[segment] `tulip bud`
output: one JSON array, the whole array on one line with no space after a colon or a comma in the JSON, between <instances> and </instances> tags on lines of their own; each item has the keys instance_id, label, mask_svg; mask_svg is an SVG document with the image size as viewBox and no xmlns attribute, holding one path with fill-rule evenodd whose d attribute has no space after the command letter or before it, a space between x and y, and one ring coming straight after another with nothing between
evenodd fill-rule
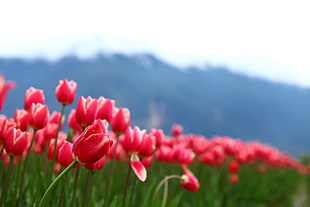
<instances>
[{"instance_id":1,"label":"tulip bud","mask_svg":"<svg viewBox=\"0 0 310 207\"><path fill-rule=\"evenodd\" d=\"M35 105L34 102L31 106L29 114L29 124L32 128L37 129L41 129L45 127L47 125L49 113L47 105L44 105L40 103L36 103Z\"/></svg>"},{"instance_id":2,"label":"tulip bud","mask_svg":"<svg viewBox=\"0 0 310 207\"><path fill-rule=\"evenodd\" d=\"M39 103L44 104L45 102L45 97L43 91L43 90L36 89L32 87L31 87L26 91L24 101L24 109L28 111L30 110L32 103Z\"/></svg>"},{"instance_id":3,"label":"tulip bud","mask_svg":"<svg viewBox=\"0 0 310 207\"><path fill-rule=\"evenodd\" d=\"M59 102L64 105L68 105L72 103L74 100L76 94L77 84L77 83L73 81L69 81L66 79L62 80L60 80L58 86L57 86L55 91L56 97Z\"/></svg>"},{"instance_id":4,"label":"tulip bud","mask_svg":"<svg viewBox=\"0 0 310 207\"><path fill-rule=\"evenodd\" d=\"M96 120L93 124L87 127L84 131L74 142L72 148L73 154L76 160L80 162L81 163L93 163L95 162L104 156L108 154L110 148L113 143L113 141L109 139L108 132L108 123L104 120Z\"/></svg>"}]
</instances>

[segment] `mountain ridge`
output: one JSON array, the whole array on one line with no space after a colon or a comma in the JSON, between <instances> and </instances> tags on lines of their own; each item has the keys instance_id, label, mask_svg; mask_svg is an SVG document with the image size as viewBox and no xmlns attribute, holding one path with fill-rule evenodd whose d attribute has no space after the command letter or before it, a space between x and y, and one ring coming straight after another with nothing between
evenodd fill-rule
<instances>
[{"instance_id":1,"label":"mountain ridge","mask_svg":"<svg viewBox=\"0 0 310 207\"><path fill-rule=\"evenodd\" d=\"M310 106L310 90L288 84L268 81L261 78L255 78L230 71L228 67L208 65L208 69L203 70L196 67L189 67L185 70L165 62L149 54L139 57L120 54L115 54L111 56L99 55L95 58L89 59L79 59L72 55L55 62L49 62L42 59L29 60L0 58L0 69L7 79L17 81L18 87L10 92L8 99L4 106L4 113L12 117L15 108L22 108L24 93L31 85L44 90L48 104L52 110L59 110L59 105L55 98L54 91L59 79L66 79L74 80L78 83L77 96L91 96L95 98L102 96L115 99L118 107L128 107L131 112L133 123L145 128L155 127L164 129L166 134L170 134L170 128L173 123L178 123L184 126L185 133L192 133L201 134L207 137L211 137L215 135L230 136L247 140L259 140L263 142L272 144L282 149L292 152L298 152L307 150L306 143L310 143L307 139L310 135L310 129L306 126L310 121Z\"/></svg>"}]
</instances>

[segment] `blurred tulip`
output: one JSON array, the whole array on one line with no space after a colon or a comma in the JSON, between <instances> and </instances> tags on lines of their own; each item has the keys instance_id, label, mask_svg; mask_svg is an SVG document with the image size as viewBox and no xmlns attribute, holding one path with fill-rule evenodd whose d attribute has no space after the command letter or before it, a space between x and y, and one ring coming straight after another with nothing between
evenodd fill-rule
<instances>
[{"instance_id":1,"label":"blurred tulip","mask_svg":"<svg viewBox=\"0 0 310 207\"><path fill-rule=\"evenodd\" d=\"M186 168L183 169L184 174L181 177L181 179L180 183L181 187L189 191L193 192L197 192L199 190L200 186L200 184L198 180L192 172Z\"/></svg>"},{"instance_id":2,"label":"blurred tulip","mask_svg":"<svg viewBox=\"0 0 310 207\"><path fill-rule=\"evenodd\" d=\"M16 86L15 82L9 81L10 82L6 82L4 77L1 73L0 76L0 111L2 110L7 94L10 89L11 91L11 89L16 87Z\"/></svg>"},{"instance_id":3,"label":"blurred tulip","mask_svg":"<svg viewBox=\"0 0 310 207\"><path fill-rule=\"evenodd\" d=\"M69 115L68 120L68 124L70 128L77 132L81 132L82 131L82 127L77 123L76 118L76 110L74 109L72 109Z\"/></svg>"}]
</instances>

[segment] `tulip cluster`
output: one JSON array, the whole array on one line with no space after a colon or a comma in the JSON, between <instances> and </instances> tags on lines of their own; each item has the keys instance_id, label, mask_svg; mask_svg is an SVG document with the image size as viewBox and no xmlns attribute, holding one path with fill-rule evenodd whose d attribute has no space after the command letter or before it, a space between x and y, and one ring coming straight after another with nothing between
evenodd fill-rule
<instances>
[{"instance_id":1,"label":"tulip cluster","mask_svg":"<svg viewBox=\"0 0 310 207\"><path fill-rule=\"evenodd\" d=\"M173 125L170 135L165 135L162 129L141 130L138 126L130 126L130 112L128 108L116 107L116 101L102 97L96 98L79 96L76 107L70 111L67 122L64 115L64 108L73 103L76 95L77 85L74 81L64 80L60 81L55 90L55 95L63 110L50 112L48 107L45 103L44 91L32 87L26 90L24 100L24 109L15 109L14 118L8 118L4 115L0 115L0 141L1 157L5 166L12 168L19 162L24 161L24 170L27 171L27 160L30 154L37 155L43 163L48 162L53 172L50 177L58 181L58 176L63 176L72 168L84 168L92 172L100 171L107 162L111 167L110 172L112 176L107 178L113 180L113 161L128 163L132 171L141 182L147 181L147 172L152 166L154 162L172 164L178 166L179 173L170 177L179 179L180 187L192 192L197 192L204 184L199 181L197 176L190 169L193 164L204 165L216 168L227 167L230 181L235 184L241 179L238 174L243 165L252 165L259 162L258 172L264 173L269 169L283 169L287 168L294 169L301 173L308 173L308 169L297 160L271 146L262 144L256 141L247 142L229 137L216 136L210 139L199 135L192 134L184 135L182 125ZM0 109L1 109L8 91L16 85L12 82L6 83L2 75L0 77ZM24 201L23 194L23 184L22 181L17 203L20 207ZM40 204L44 205L48 193L56 183L54 180L44 194ZM8 186L3 186L0 206L4 204ZM65 123L69 123L69 133L62 132ZM50 174L44 164L40 173ZM20 174L23 182L24 173ZM87 203L87 192L84 204ZM107 197L104 202L108 204ZM91 186L87 185L88 191Z\"/></svg>"}]
</instances>

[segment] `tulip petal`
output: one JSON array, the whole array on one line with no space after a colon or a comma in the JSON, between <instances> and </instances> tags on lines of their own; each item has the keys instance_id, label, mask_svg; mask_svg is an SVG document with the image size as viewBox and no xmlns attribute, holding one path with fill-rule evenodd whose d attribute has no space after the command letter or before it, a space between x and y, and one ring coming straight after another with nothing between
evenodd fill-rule
<instances>
[{"instance_id":1,"label":"tulip petal","mask_svg":"<svg viewBox=\"0 0 310 207\"><path fill-rule=\"evenodd\" d=\"M130 163L131 167L136 175L140 181L144 182L145 181L147 177L147 173L146 169L142 163L137 155L131 155L130 159Z\"/></svg>"}]
</instances>

